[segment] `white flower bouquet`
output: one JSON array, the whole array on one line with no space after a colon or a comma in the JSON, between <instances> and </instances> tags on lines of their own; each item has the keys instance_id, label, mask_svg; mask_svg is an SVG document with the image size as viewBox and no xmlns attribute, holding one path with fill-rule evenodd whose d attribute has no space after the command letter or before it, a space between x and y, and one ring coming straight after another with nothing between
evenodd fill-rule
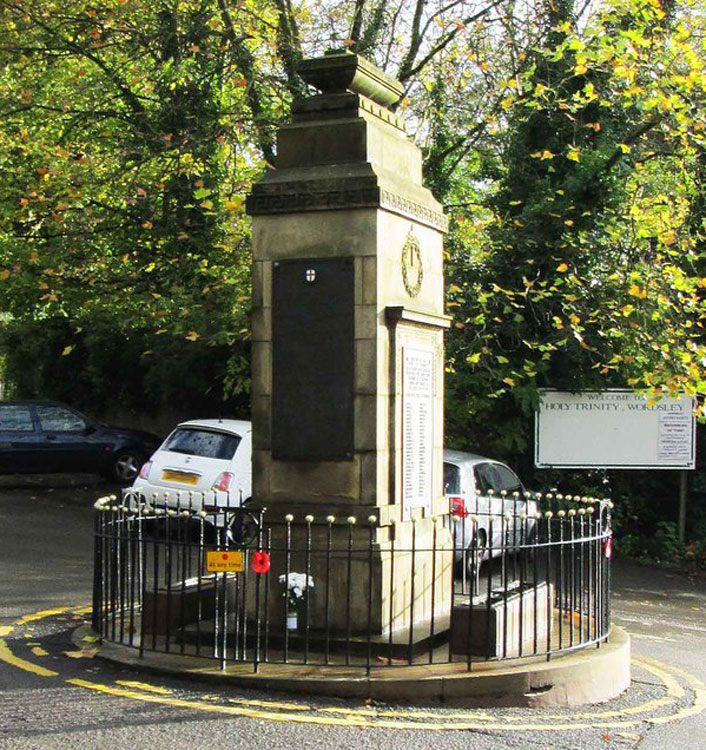
<instances>
[{"instance_id":1,"label":"white flower bouquet","mask_svg":"<svg viewBox=\"0 0 706 750\"><path fill-rule=\"evenodd\" d=\"M287 575L283 574L279 576L279 582L286 585L286 590L284 595L287 599L288 607L294 609L303 601L306 589L315 587L313 577L304 573L291 572Z\"/></svg>"}]
</instances>

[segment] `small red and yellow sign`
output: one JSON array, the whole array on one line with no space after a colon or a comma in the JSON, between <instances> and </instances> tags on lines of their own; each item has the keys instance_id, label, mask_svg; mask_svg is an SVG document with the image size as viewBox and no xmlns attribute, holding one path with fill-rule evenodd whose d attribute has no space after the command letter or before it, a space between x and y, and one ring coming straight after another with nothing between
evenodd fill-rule
<instances>
[{"instance_id":1,"label":"small red and yellow sign","mask_svg":"<svg viewBox=\"0 0 706 750\"><path fill-rule=\"evenodd\" d=\"M206 551L206 563L207 571L212 572L244 572L243 550L232 550L230 551Z\"/></svg>"}]
</instances>

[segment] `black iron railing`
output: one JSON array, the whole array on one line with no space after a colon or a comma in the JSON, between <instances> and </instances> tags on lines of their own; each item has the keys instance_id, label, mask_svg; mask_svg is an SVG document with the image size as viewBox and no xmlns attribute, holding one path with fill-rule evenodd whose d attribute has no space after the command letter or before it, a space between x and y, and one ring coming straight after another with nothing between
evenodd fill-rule
<instances>
[{"instance_id":1,"label":"black iron railing","mask_svg":"<svg viewBox=\"0 0 706 750\"><path fill-rule=\"evenodd\" d=\"M217 512L204 512L198 499L159 507L128 490L121 498L103 498L96 503L93 628L102 639L146 651L214 658L222 666L247 662L256 672L262 663L314 664L364 667L366 671L385 666L465 662L470 670L478 662L524 657L543 657L602 643L610 631L610 557L612 542L609 500L550 494L500 514L453 514L403 525L379 528L376 518L295 517L274 518L263 509L254 511L220 502Z\"/></svg>"}]
</instances>

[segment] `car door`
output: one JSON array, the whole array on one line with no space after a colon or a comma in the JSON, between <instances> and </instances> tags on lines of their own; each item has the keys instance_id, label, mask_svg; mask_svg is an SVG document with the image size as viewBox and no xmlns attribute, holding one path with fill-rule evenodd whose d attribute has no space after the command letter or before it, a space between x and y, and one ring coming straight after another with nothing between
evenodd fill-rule
<instances>
[{"instance_id":1,"label":"car door","mask_svg":"<svg viewBox=\"0 0 706 750\"><path fill-rule=\"evenodd\" d=\"M523 494L523 487L521 482L512 470L503 464L497 463L493 465L498 491L503 499L503 513L512 519L506 524L508 543L513 546L519 545L523 538L523 528L524 522L521 517L527 514L527 504Z\"/></svg>"},{"instance_id":2,"label":"car door","mask_svg":"<svg viewBox=\"0 0 706 750\"><path fill-rule=\"evenodd\" d=\"M37 467L40 457L42 440L33 417L31 406L26 404L0 404L0 473L23 473L39 471Z\"/></svg>"},{"instance_id":3,"label":"car door","mask_svg":"<svg viewBox=\"0 0 706 750\"><path fill-rule=\"evenodd\" d=\"M492 548L492 554L499 554L504 539L503 516L503 503L500 495L496 488L499 484L497 475L493 464L489 462L477 464L474 468L474 479L478 496L479 528L486 529L486 534Z\"/></svg>"},{"instance_id":4,"label":"car door","mask_svg":"<svg viewBox=\"0 0 706 750\"><path fill-rule=\"evenodd\" d=\"M80 471L95 471L99 469L105 448L101 442L93 439L89 423L84 416L67 407L57 404L36 405L37 416L45 445L43 452L46 465L45 471L63 472Z\"/></svg>"}]
</instances>

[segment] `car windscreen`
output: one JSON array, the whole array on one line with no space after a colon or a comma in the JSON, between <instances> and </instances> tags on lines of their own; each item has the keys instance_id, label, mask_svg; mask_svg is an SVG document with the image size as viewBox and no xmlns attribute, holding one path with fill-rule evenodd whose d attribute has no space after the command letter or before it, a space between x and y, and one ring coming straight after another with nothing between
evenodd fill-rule
<instances>
[{"instance_id":1,"label":"car windscreen","mask_svg":"<svg viewBox=\"0 0 706 750\"><path fill-rule=\"evenodd\" d=\"M168 439L162 449L168 451L201 457L228 460L232 459L241 439L239 435L221 433L200 428L178 428Z\"/></svg>"},{"instance_id":2,"label":"car windscreen","mask_svg":"<svg viewBox=\"0 0 706 750\"><path fill-rule=\"evenodd\" d=\"M500 493L504 491L509 494L518 491L522 492L522 486L520 481L514 473L508 468L501 464L491 463L477 465L474 470L476 478L476 485L480 488L483 495L486 495L491 490L495 493Z\"/></svg>"},{"instance_id":3,"label":"car windscreen","mask_svg":"<svg viewBox=\"0 0 706 750\"><path fill-rule=\"evenodd\" d=\"M507 467L497 463L494 467L496 471L498 479L498 483L497 485L498 491L505 491L509 494L515 492L522 492L523 488L519 478Z\"/></svg>"},{"instance_id":4,"label":"car windscreen","mask_svg":"<svg viewBox=\"0 0 706 750\"><path fill-rule=\"evenodd\" d=\"M448 463L443 463L443 470L444 494L451 495L455 495L459 494L461 490L460 475L460 470L458 466Z\"/></svg>"}]
</instances>

